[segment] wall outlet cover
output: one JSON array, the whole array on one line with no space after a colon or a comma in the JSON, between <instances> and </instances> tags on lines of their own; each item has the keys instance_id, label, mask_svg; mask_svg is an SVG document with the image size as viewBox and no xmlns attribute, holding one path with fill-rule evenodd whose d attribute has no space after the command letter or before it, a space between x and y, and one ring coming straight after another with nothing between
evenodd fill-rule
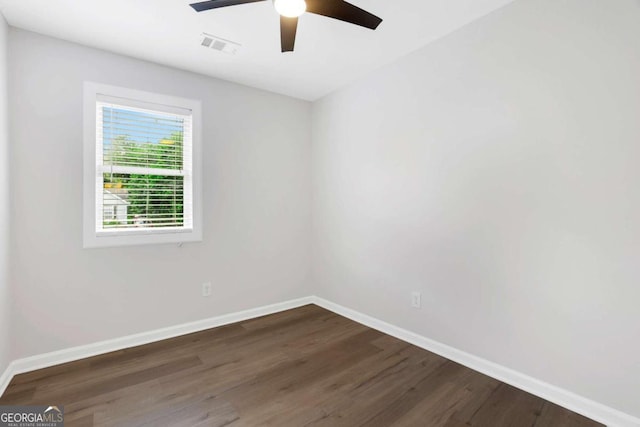
<instances>
[{"instance_id":1,"label":"wall outlet cover","mask_svg":"<svg viewBox=\"0 0 640 427\"><path fill-rule=\"evenodd\" d=\"M212 291L212 284L209 282L207 282L202 284L202 295L203 297L207 297L211 295Z\"/></svg>"},{"instance_id":2,"label":"wall outlet cover","mask_svg":"<svg viewBox=\"0 0 640 427\"><path fill-rule=\"evenodd\" d=\"M420 308L421 306L421 292L420 292L415 291L411 293L411 306L414 308Z\"/></svg>"}]
</instances>

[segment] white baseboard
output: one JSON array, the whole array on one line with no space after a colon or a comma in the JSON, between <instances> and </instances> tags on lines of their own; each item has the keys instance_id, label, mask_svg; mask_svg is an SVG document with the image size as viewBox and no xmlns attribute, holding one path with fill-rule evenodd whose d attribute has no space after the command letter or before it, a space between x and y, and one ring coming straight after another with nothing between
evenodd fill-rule
<instances>
[{"instance_id":1,"label":"white baseboard","mask_svg":"<svg viewBox=\"0 0 640 427\"><path fill-rule=\"evenodd\" d=\"M11 362L4 372L0 377L0 397L4 393L14 375L61 364L110 352L124 349L217 327L287 310L313 303L313 297L305 297L297 299L223 315L201 320L113 339L42 354L15 360Z\"/></svg>"},{"instance_id":2,"label":"white baseboard","mask_svg":"<svg viewBox=\"0 0 640 427\"><path fill-rule=\"evenodd\" d=\"M12 370L11 363L10 363L2 373L0 376L0 398L8 386L14 375Z\"/></svg>"},{"instance_id":3,"label":"white baseboard","mask_svg":"<svg viewBox=\"0 0 640 427\"><path fill-rule=\"evenodd\" d=\"M508 368L430 339L378 319L318 297L313 297L313 303L330 311L439 355L479 372L506 383L611 427L640 427L640 419L553 385L544 382Z\"/></svg>"},{"instance_id":4,"label":"white baseboard","mask_svg":"<svg viewBox=\"0 0 640 427\"><path fill-rule=\"evenodd\" d=\"M316 296L311 296L247 310L151 331L20 359L12 361L0 377L0 397L4 392L14 375L106 353L162 340L279 312L309 304L314 304L362 324L437 354L501 381L528 392L611 427L640 427L640 419L558 387L536 379L521 373L422 336L391 324Z\"/></svg>"}]
</instances>

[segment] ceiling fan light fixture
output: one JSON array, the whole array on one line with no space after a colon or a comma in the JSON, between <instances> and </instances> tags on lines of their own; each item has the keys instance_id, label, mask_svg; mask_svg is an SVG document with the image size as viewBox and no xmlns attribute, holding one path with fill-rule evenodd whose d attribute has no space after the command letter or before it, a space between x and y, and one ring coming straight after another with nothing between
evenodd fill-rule
<instances>
[{"instance_id":1,"label":"ceiling fan light fixture","mask_svg":"<svg viewBox=\"0 0 640 427\"><path fill-rule=\"evenodd\" d=\"M306 4L305 0L274 0L274 6L276 10L281 16L288 17L292 18L301 16L306 10Z\"/></svg>"},{"instance_id":2,"label":"ceiling fan light fixture","mask_svg":"<svg viewBox=\"0 0 640 427\"><path fill-rule=\"evenodd\" d=\"M382 19L344 0L218 0L205 0L189 5L198 12L202 12L214 9L251 3L272 1L275 10L279 13L281 48L282 52L292 52L294 49L299 17L306 12L331 18L373 30L377 28L382 21Z\"/></svg>"}]
</instances>

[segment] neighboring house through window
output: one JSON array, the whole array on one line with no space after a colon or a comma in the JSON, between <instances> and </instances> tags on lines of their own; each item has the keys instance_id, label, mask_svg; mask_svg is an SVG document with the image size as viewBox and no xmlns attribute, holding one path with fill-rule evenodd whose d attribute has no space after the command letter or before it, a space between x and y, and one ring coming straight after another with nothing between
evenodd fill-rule
<instances>
[{"instance_id":1,"label":"neighboring house through window","mask_svg":"<svg viewBox=\"0 0 640 427\"><path fill-rule=\"evenodd\" d=\"M196 101L92 83L85 83L85 121L84 246L91 247L196 241L201 240L200 161L200 102Z\"/></svg>"},{"instance_id":2,"label":"neighboring house through window","mask_svg":"<svg viewBox=\"0 0 640 427\"><path fill-rule=\"evenodd\" d=\"M103 219L103 223L112 226L125 226L129 223L128 208L129 202L125 199L128 197L128 193L126 189L117 192L113 189L105 188L103 195L103 210L104 214Z\"/></svg>"}]
</instances>

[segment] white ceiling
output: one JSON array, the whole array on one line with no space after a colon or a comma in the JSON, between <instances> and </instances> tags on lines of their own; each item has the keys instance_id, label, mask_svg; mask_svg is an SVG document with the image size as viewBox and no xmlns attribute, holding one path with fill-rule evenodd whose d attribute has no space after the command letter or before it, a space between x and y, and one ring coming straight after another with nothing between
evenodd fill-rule
<instances>
[{"instance_id":1,"label":"white ceiling","mask_svg":"<svg viewBox=\"0 0 640 427\"><path fill-rule=\"evenodd\" d=\"M295 53L280 53L279 19L270 0L197 13L188 6L189 0L0 0L0 8L10 25L78 43L276 92L307 100L315 100L348 83L367 72L390 62L514 0L351 0L354 4L385 19L377 30L373 31L318 15L306 14L300 18ZM202 31L242 44L240 51L234 56L201 47L199 43Z\"/></svg>"}]
</instances>

